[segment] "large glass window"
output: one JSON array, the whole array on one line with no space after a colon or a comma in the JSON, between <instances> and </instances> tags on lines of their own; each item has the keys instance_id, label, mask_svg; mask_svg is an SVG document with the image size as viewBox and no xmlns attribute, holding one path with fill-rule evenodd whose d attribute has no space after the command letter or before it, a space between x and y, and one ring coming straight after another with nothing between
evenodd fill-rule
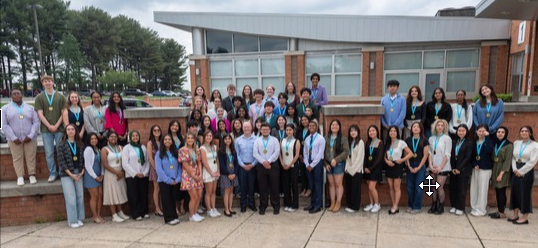
<instances>
[{"instance_id":1,"label":"large glass window","mask_svg":"<svg viewBox=\"0 0 538 248\"><path fill-rule=\"evenodd\" d=\"M472 92L475 90L476 72L477 71L454 71L450 72L450 70L447 74L446 91L449 92L455 92L461 89L462 89L468 92Z\"/></svg>"},{"instance_id":2,"label":"large glass window","mask_svg":"<svg viewBox=\"0 0 538 248\"><path fill-rule=\"evenodd\" d=\"M259 36L212 30L206 30L206 46L207 54L232 53L262 52L275 51L288 51L288 39L284 38L279 38Z\"/></svg>"},{"instance_id":3,"label":"large glass window","mask_svg":"<svg viewBox=\"0 0 538 248\"><path fill-rule=\"evenodd\" d=\"M310 76L314 73L317 73L321 76L319 84L325 87L328 95L351 95L356 96L361 94L361 89L362 55L358 54L340 54L336 55L317 55L307 56L306 61L306 81L308 86L311 86Z\"/></svg>"},{"instance_id":4,"label":"large glass window","mask_svg":"<svg viewBox=\"0 0 538 248\"><path fill-rule=\"evenodd\" d=\"M424 52L424 69L440 69L444 68L445 55L445 51L432 51L430 52Z\"/></svg>"},{"instance_id":5,"label":"large glass window","mask_svg":"<svg viewBox=\"0 0 538 248\"><path fill-rule=\"evenodd\" d=\"M385 54L384 65L384 70L394 70L415 69L422 69L422 52L410 52L408 53L389 53Z\"/></svg>"},{"instance_id":6,"label":"large glass window","mask_svg":"<svg viewBox=\"0 0 538 248\"><path fill-rule=\"evenodd\" d=\"M361 76L359 75L335 75L335 94L338 95L350 95L355 96L360 94L361 90Z\"/></svg>"},{"instance_id":7,"label":"large glass window","mask_svg":"<svg viewBox=\"0 0 538 248\"><path fill-rule=\"evenodd\" d=\"M210 70L211 74L213 77L232 76L232 65L231 61L213 61L210 65Z\"/></svg>"},{"instance_id":8,"label":"large glass window","mask_svg":"<svg viewBox=\"0 0 538 248\"><path fill-rule=\"evenodd\" d=\"M283 51L288 50L288 40L283 38L278 38L260 37L260 50L263 51Z\"/></svg>"},{"instance_id":9,"label":"large glass window","mask_svg":"<svg viewBox=\"0 0 538 248\"><path fill-rule=\"evenodd\" d=\"M234 51L235 53L244 52L258 52L258 37L256 36L245 35L239 34L234 34Z\"/></svg>"},{"instance_id":10,"label":"large glass window","mask_svg":"<svg viewBox=\"0 0 538 248\"><path fill-rule=\"evenodd\" d=\"M479 59L479 51L476 49L472 50L461 50L447 51L447 68L459 68L474 67L478 67Z\"/></svg>"},{"instance_id":11,"label":"large glass window","mask_svg":"<svg viewBox=\"0 0 538 248\"><path fill-rule=\"evenodd\" d=\"M216 89L220 91L223 96L227 95L227 86L232 82L231 78L226 78L222 79L211 79L211 92Z\"/></svg>"},{"instance_id":12,"label":"large glass window","mask_svg":"<svg viewBox=\"0 0 538 248\"><path fill-rule=\"evenodd\" d=\"M387 73L385 83L391 80L397 80L400 84L398 91L400 93L407 93L411 86L415 85L419 85L419 81L420 75L417 71L416 73Z\"/></svg>"},{"instance_id":13,"label":"large glass window","mask_svg":"<svg viewBox=\"0 0 538 248\"><path fill-rule=\"evenodd\" d=\"M258 71L258 59L237 59L239 60L235 60L235 75L238 76L256 76L259 74Z\"/></svg>"},{"instance_id":14,"label":"large glass window","mask_svg":"<svg viewBox=\"0 0 538 248\"><path fill-rule=\"evenodd\" d=\"M207 54L230 53L232 52L232 33L227 32L215 31L208 30L207 32L206 30L206 38Z\"/></svg>"}]
</instances>

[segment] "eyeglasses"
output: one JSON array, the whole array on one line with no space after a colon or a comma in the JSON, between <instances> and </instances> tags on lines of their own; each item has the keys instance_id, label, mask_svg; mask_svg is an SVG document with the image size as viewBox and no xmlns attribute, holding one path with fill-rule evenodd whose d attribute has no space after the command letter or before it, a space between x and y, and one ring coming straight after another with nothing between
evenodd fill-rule
<instances>
[{"instance_id":1,"label":"eyeglasses","mask_svg":"<svg viewBox=\"0 0 538 248\"><path fill-rule=\"evenodd\" d=\"M529 132L529 130L524 129L519 132Z\"/></svg>"},{"instance_id":2,"label":"eyeglasses","mask_svg":"<svg viewBox=\"0 0 538 248\"><path fill-rule=\"evenodd\" d=\"M158 129L154 129L153 132L160 132L162 131Z\"/></svg>"}]
</instances>

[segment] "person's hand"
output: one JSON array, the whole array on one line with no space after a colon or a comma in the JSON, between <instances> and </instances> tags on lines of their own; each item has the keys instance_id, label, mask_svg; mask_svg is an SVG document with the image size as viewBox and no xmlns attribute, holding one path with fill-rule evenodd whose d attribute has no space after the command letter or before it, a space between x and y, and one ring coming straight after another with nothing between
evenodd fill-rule
<instances>
[{"instance_id":1,"label":"person's hand","mask_svg":"<svg viewBox=\"0 0 538 248\"><path fill-rule=\"evenodd\" d=\"M145 177L144 176L144 174L142 173L138 173L137 172L136 177L141 178Z\"/></svg>"},{"instance_id":2,"label":"person's hand","mask_svg":"<svg viewBox=\"0 0 538 248\"><path fill-rule=\"evenodd\" d=\"M98 182L102 182L104 178L104 176L98 176L100 177L97 177L94 179Z\"/></svg>"},{"instance_id":3,"label":"person's hand","mask_svg":"<svg viewBox=\"0 0 538 248\"><path fill-rule=\"evenodd\" d=\"M23 144L21 143L23 142L19 139L17 139L12 142L15 143L17 145Z\"/></svg>"},{"instance_id":4,"label":"person's hand","mask_svg":"<svg viewBox=\"0 0 538 248\"><path fill-rule=\"evenodd\" d=\"M32 139L28 137L24 137L26 138L22 141L25 143L28 143L32 141Z\"/></svg>"},{"instance_id":5,"label":"person's hand","mask_svg":"<svg viewBox=\"0 0 538 248\"><path fill-rule=\"evenodd\" d=\"M202 181L201 177L197 176L194 176L193 179L197 182L201 182Z\"/></svg>"},{"instance_id":6,"label":"person's hand","mask_svg":"<svg viewBox=\"0 0 538 248\"><path fill-rule=\"evenodd\" d=\"M475 166L474 168L475 170L479 170L479 166Z\"/></svg>"},{"instance_id":7,"label":"person's hand","mask_svg":"<svg viewBox=\"0 0 538 248\"><path fill-rule=\"evenodd\" d=\"M387 163L388 166L393 167L396 165L393 163L394 162L389 160Z\"/></svg>"},{"instance_id":8,"label":"person's hand","mask_svg":"<svg viewBox=\"0 0 538 248\"><path fill-rule=\"evenodd\" d=\"M333 159L332 158L330 165L333 167L337 166L336 165L336 161Z\"/></svg>"},{"instance_id":9,"label":"person's hand","mask_svg":"<svg viewBox=\"0 0 538 248\"><path fill-rule=\"evenodd\" d=\"M271 167L270 163L268 161L264 161L263 163L263 167L266 169L270 169Z\"/></svg>"},{"instance_id":10,"label":"person's hand","mask_svg":"<svg viewBox=\"0 0 538 248\"><path fill-rule=\"evenodd\" d=\"M84 133L79 133L79 137L82 139L84 135Z\"/></svg>"},{"instance_id":11,"label":"person's hand","mask_svg":"<svg viewBox=\"0 0 538 248\"><path fill-rule=\"evenodd\" d=\"M490 135L488 131L486 131L485 134L487 136L489 136Z\"/></svg>"},{"instance_id":12,"label":"person's hand","mask_svg":"<svg viewBox=\"0 0 538 248\"><path fill-rule=\"evenodd\" d=\"M397 164L402 164L403 163L403 159L399 159L394 162Z\"/></svg>"},{"instance_id":13,"label":"person's hand","mask_svg":"<svg viewBox=\"0 0 538 248\"><path fill-rule=\"evenodd\" d=\"M366 174L370 174L372 172L367 168L365 168L365 172Z\"/></svg>"},{"instance_id":14,"label":"person's hand","mask_svg":"<svg viewBox=\"0 0 538 248\"><path fill-rule=\"evenodd\" d=\"M501 182L502 178L502 177L500 174L496 179L497 182Z\"/></svg>"},{"instance_id":15,"label":"person's hand","mask_svg":"<svg viewBox=\"0 0 538 248\"><path fill-rule=\"evenodd\" d=\"M309 166L306 166L307 171L310 172L314 169L313 168Z\"/></svg>"},{"instance_id":16,"label":"person's hand","mask_svg":"<svg viewBox=\"0 0 538 248\"><path fill-rule=\"evenodd\" d=\"M220 173L218 172L213 172L212 175L214 177L220 177Z\"/></svg>"},{"instance_id":17,"label":"person's hand","mask_svg":"<svg viewBox=\"0 0 538 248\"><path fill-rule=\"evenodd\" d=\"M331 170L331 165L326 165L326 167L325 167L328 172Z\"/></svg>"},{"instance_id":18,"label":"person's hand","mask_svg":"<svg viewBox=\"0 0 538 248\"><path fill-rule=\"evenodd\" d=\"M50 126L49 128L48 126L48 131L52 133L55 133L57 130L58 129L54 126Z\"/></svg>"},{"instance_id":19,"label":"person's hand","mask_svg":"<svg viewBox=\"0 0 538 248\"><path fill-rule=\"evenodd\" d=\"M124 176L124 172L123 171L119 171L116 175L117 175L117 181L120 181Z\"/></svg>"}]
</instances>

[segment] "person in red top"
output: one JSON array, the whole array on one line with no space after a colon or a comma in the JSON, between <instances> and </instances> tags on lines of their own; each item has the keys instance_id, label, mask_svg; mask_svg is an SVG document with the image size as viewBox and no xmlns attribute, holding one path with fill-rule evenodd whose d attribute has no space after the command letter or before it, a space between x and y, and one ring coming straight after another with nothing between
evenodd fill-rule
<instances>
[{"instance_id":1,"label":"person in red top","mask_svg":"<svg viewBox=\"0 0 538 248\"><path fill-rule=\"evenodd\" d=\"M126 109L121 96L118 92L113 92L110 97L107 108L105 111L105 122L104 129L111 131L116 132L118 136L118 143L123 146L127 144L128 126L127 122L124 115L124 110Z\"/></svg>"}]
</instances>

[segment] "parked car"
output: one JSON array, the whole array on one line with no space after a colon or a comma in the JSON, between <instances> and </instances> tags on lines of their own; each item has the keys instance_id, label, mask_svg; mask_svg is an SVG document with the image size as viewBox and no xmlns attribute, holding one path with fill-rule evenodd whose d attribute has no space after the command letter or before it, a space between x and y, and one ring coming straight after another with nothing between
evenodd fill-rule
<instances>
[{"instance_id":1,"label":"parked car","mask_svg":"<svg viewBox=\"0 0 538 248\"><path fill-rule=\"evenodd\" d=\"M145 101L137 99L126 99L124 98L123 100L124 104L127 109L138 108L152 108L153 106ZM108 105L108 100L109 99L105 100L105 105Z\"/></svg>"},{"instance_id":2,"label":"parked car","mask_svg":"<svg viewBox=\"0 0 538 248\"><path fill-rule=\"evenodd\" d=\"M90 97L90 96L93 91L91 90L79 90L78 93L80 96L85 96Z\"/></svg>"},{"instance_id":3,"label":"parked car","mask_svg":"<svg viewBox=\"0 0 538 248\"><path fill-rule=\"evenodd\" d=\"M124 91L124 95L127 96L146 96L147 94L146 92L139 89L127 89Z\"/></svg>"},{"instance_id":4,"label":"parked car","mask_svg":"<svg viewBox=\"0 0 538 248\"><path fill-rule=\"evenodd\" d=\"M182 102L181 106L190 107L192 103L192 96L187 96Z\"/></svg>"},{"instance_id":5,"label":"parked car","mask_svg":"<svg viewBox=\"0 0 538 248\"><path fill-rule=\"evenodd\" d=\"M179 95L179 93L174 92L170 90L163 90L162 92L165 94L167 94L167 96L178 97Z\"/></svg>"},{"instance_id":6,"label":"parked car","mask_svg":"<svg viewBox=\"0 0 538 248\"><path fill-rule=\"evenodd\" d=\"M152 94L154 96L161 97L163 97L170 96L168 95L162 91L155 90Z\"/></svg>"}]
</instances>

